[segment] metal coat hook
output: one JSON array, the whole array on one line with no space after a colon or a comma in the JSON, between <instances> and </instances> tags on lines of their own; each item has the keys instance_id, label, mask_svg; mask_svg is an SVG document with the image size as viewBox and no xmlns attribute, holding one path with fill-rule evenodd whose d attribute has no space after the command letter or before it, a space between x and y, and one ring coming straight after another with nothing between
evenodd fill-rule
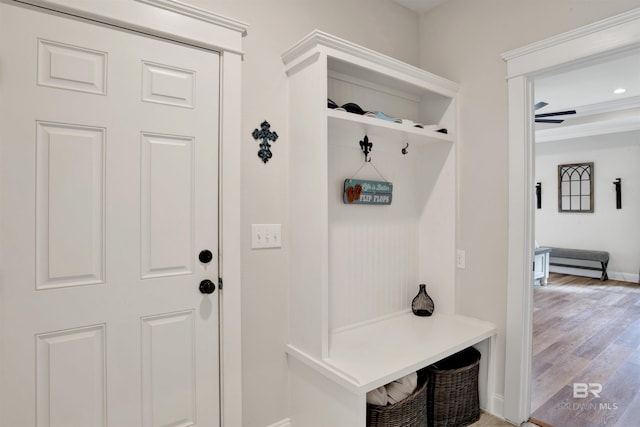
<instances>
[{"instance_id":1,"label":"metal coat hook","mask_svg":"<svg viewBox=\"0 0 640 427\"><path fill-rule=\"evenodd\" d=\"M361 149L363 152L365 156L365 162L370 162L371 160L372 159L368 158L370 152L371 152L373 144L369 140L367 135L365 135L364 139L359 142Z\"/></svg>"},{"instance_id":2,"label":"metal coat hook","mask_svg":"<svg viewBox=\"0 0 640 427\"><path fill-rule=\"evenodd\" d=\"M403 148L402 149L402 154L404 155L408 154L408 151L409 143L407 142L405 147Z\"/></svg>"}]
</instances>

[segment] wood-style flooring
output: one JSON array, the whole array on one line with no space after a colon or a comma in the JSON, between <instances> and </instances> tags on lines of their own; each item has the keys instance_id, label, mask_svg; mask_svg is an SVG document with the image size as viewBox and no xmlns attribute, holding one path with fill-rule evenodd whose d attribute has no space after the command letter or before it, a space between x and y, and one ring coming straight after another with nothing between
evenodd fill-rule
<instances>
[{"instance_id":1,"label":"wood-style flooring","mask_svg":"<svg viewBox=\"0 0 640 427\"><path fill-rule=\"evenodd\" d=\"M556 274L550 274L548 285L534 287L532 394L532 420L539 420L554 427L579 427L608 426L627 427L640 425L640 285L634 283L610 280L602 282L596 279ZM587 384L576 386L577 397L574 397L574 383ZM586 391L589 397L582 397ZM591 390L600 396L595 397Z\"/></svg>"}]
</instances>

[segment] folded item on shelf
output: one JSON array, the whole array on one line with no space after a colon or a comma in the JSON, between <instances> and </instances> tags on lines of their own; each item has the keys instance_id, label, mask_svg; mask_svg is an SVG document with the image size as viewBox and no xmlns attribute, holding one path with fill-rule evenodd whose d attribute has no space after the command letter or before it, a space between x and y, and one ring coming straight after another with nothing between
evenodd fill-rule
<instances>
[{"instance_id":1,"label":"folded item on shelf","mask_svg":"<svg viewBox=\"0 0 640 427\"><path fill-rule=\"evenodd\" d=\"M414 372L392 382L368 392L366 396L366 400L368 404L383 406L397 403L405 399L414 393L417 388L417 373Z\"/></svg>"},{"instance_id":2,"label":"folded item on shelf","mask_svg":"<svg viewBox=\"0 0 640 427\"><path fill-rule=\"evenodd\" d=\"M410 396L416 390L417 386L417 372L412 373L390 383L385 386L387 392L388 400L388 404L394 404L399 402Z\"/></svg>"},{"instance_id":3,"label":"folded item on shelf","mask_svg":"<svg viewBox=\"0 0 640 427\"><path fill-rule=\"evenodd\" d=\"M327 107L331 109L335 109L338 108L338 104L337 104L332 100L329 97L327 100Z\"/></svg>"},{"instance_id":4,"label":"folded item on shelf","mask_svg":"<svg viewBox=\"0 0 640 427\"><path fill-rule=\"evenodd\" d=\"M371 117L376 117L376 118L397 123L402 123L403 121L402 119L389 116L382 112L378 111L374 112L369 112L365 114Z\"/></svg>"},{"instance_id":5,"label":"folded item on shelf","mask_svg":"<svg viewBox=\"0 0 640 427\"><path fill-rule=\"evenodd\" d=\"M387 392L385 386L381 386L373 390L368 392L366 396L366 400L368 404L380 406L384 406L388 404L388 397Z\"/></svg>"}]
</instances>

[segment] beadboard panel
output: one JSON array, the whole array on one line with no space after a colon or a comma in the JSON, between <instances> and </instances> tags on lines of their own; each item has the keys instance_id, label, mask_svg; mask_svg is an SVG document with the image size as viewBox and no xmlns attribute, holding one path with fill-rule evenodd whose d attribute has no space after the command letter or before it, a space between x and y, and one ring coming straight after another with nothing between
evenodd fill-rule
<instances>
[{"instance_id":1,"label":"beadboard panel","mask_svg":"<svg viewBox=\"0 0 640 427\"><path fill-rule=\"evenodd\" d=\"M367 321L408 309L417 288L418 272L418 228L416 222L387 222L359 224L335 224L330 227L330 268L329 283L330 329L332 330Z\"/></svg>"},{"instance_id":2,"label":"beadboard panel","mask_svg":"<svg viewBox=\"0 0 640 427\"><path fill-rule=\"evenodd\" d=\"M413 155L402 156L403 141L399 139L394 140L377 135L369 129L335 130L330 127L328 148L329 210L329 331L381 318L387 315L410 309L411 302L418 289L419 259L419 218L427 194L416 195L415 185L418 180L422 180L422 163L417 162L418 147L413 148ZM394 183L392 204L388 206L360 205L345 205L342 200L344 180L348 178L354 178L387 181ZM358 143L367 134L373 145L372 162L366 165Z\"/></svg>"}]
</instances>

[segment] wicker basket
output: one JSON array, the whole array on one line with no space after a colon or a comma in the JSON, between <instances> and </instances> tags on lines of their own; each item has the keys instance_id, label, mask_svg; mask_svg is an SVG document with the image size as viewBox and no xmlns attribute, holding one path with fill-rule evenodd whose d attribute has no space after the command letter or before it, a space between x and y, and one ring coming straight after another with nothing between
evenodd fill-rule
<instances>
[{"instance_id":1,"label":"wicker basket","mask_svg":"<svg viewBox=\"0 0 640 427\"><path fill-rule=\"evenodd\" d=\"M466 426L479 420L480 416L478 382L480 354L475 348L470 347L438 362L426 368L428 378L427 399L428 427L455 427Z\"/></svg>"},{"instance_id":2,"label":"wicker basket","mask_svg":"<svg viewBox=\"0 0 640 427\"><path fill-rule=\"evenodd\" d=\"M427 409L426 405L427 385L427 376L418 374L418 386L415 392L411 395L399 402L391 405L381 406L367 404L367 427L427 427Z\"/></svg>"}]
</instances>

